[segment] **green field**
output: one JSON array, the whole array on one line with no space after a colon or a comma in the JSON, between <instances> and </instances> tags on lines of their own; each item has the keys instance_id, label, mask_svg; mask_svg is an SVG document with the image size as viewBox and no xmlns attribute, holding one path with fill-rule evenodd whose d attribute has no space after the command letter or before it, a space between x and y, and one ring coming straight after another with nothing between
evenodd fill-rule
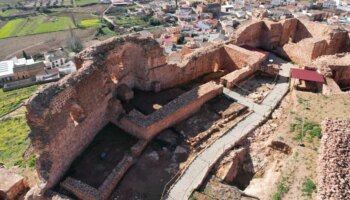
<instances>
[{"instance_id":1,"label":"green field","mask_svg":"<svg viewBox=\"0 0 350 200\"><path fill-rule=\"evenodd\" d=\"M0 38L5 38L13 36L15 36L15 33L20 30L24 23L24 19L15 19L10 21L0 29Z\"/></svg>"},{"instance_id":2,"label":"green field","mask_svg":"<svg viewBox=\"0 0 350 200\"><path fill-rule=\"evenodd\" d=\"M88 4L94 3L98 3L98 0L75 0L76 4L76 6L82 6Z\"/></svg>"},{"instance_id":3,"label":"green field","mask_svg":"<svg viewBox=\"0 0 350 200\"><path fill-rule=\"evenodd\" d=\"M82 27L99 27L101 24L99 19L88 19L86 20L82 20L79 25Z\"/></svg>"},{"instance_id":4,"label":"green field","mask_svg":"<svg viewBox=\"0 0 350 200\"><path fill-rule=\"evenodd\" d=\"M23 159L23 154L28 147L30 142L27 138L30 130L24 117L20 117L18 118L12 118L5 120L0 121L0 163L4 163L5 165L9 167L14 165L18 165L22 167L26 165Z\"/></svg>"},{"instance_id":5,"label":"green field","mask_svg":"<svg viewBox=\"0 0 350 200\"><path fill-rule=\"evenodd\" d=\"M116 36L120 34L116 32L111 30L107 27L103 27L103 28L98 29L97 35L95 36L102 38L106 38Z\"/></svg>"},{"instance_id":6,"label":"green field","mask_svg":"<svg viewBox=\"0 0 350 200\"><path fill-rule=\"evenodd\" d=\"M76 28L72 21L70 17L61 16L55 17L57 16L49 16L39 15L41 16L30 17L11 20L5 25L0 29L0 38L5 38L17 36L21 36L35 34L51 32L66 30L71 27Z\"/></svg>"},{"instance_id":7,"label":"green field","mask_svg":"<svg viewBox=\"0 0 350 200\"><path fill-rule=\"evenodd\" d=\"M15 19L8 21L5 25L0 28L0 39L5 38L12 37L29 35L67 30L71 27L72 28L77 28L77 26L86 27L86 28L91 27L100 27L100 21L96 15L86 14L82 14L74 13L74 18L76 22L76 26L73 22L72 16L68 14L51 15L42 15L31 17L21 18Z\"/></svg>"},{"instance_id":8,"label":"green field","mask_svg":"<svg viewBox=\"0 0 350 200\"><path fill-rule=\"evenodd\" d=\"M4 11L0 11L0 16L6 17L9 16L13 15L19 11L15 9L10 9L5 11L3 12Z\"/></svg>"},{"instance_id":9,"label":"green field","mask_svg":"<svg viewBox=\"0 0 350 200\"><path fill-rule=\"evenodd\" d=\"M116 24L123 26L130 26L128 27L137 26L146 26L148 23L139 17L132 16L128 17L120 16L115 19Z\"/></svg>"},{"instance_id":10,"label":"green field","mask_svg":"<svg viewBox=\"0 0 350 200\"><path fill-rule=\"evenodd\" d=\"M24 88L11 91L7 92L3 92L3 90L0 90L0 117L5 115L13 111L19 107L20 107L24 100L30 97L38 88L38 86L33 86L25 88Z\"/></svg>"}]
</instances>

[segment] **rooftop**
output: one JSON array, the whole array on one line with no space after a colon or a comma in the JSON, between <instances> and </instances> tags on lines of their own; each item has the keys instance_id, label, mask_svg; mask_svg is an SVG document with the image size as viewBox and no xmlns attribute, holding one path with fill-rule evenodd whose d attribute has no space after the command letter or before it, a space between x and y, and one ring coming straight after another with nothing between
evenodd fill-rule
<instances>
[{"instance_id":1,"label":"rooftop","mask_svg":"<svg viewBox=\"0 0 350 200\"><path fill-rule=\"evenodd\" d=\"M303 80L317 82L322 83L326 82L324 80L324 77L316 71L302 69L298 69L294 68L292 69L291 70L291 77L294 78Z\"/></svg>"},{"instance_id":2,"label":"rooftop","mask_svg":"<svg viewBox=\"0 0 350 200\"><path fill-rule=\"evenodd\" d=\"M0 78L10 76L14 73L13 72L14 62L12 60L8 60L6 61L1 61L0 64Z\"/></svg>"}]
</instances>

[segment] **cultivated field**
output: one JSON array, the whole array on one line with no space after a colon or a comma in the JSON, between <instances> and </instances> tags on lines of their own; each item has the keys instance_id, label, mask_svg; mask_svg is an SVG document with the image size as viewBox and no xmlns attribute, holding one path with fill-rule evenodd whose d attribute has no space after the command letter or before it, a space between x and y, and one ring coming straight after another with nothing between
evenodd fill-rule
<instances>
[{"instance_id":1,"label":"cultivated field","mask_svg":"<svg viewBox=\"0 0 350 200\"><path fill-rule=\"evenodd\" d=\"M31 35L66 30L70 28L77 28L81 22L82 27L99 27L99 21L97 18L97 16L84 14L76 14L73 21L72 17L65 15L52 15L50 16L46 15L42 15L31 17L14 19L7 22L0 30L0 39L5 38L20 36Z\"/></svg>"},{"instance_id":2,"label":"cultivated field","mask_svg":"<svg viewBox=\"0 0 350 200\"><path fill-rule=\"evenodd\" d=\"M28 54L32 55L41 52L43 52L57 48L62 47L69 36L69 31L61 31L59 32L46 33L42 34L25 36L21 37L17 37L2 39L0 39L0 46L5 48L0 48L0 60L6 59L4 58L9 59L16 55L21 56L24 49ZM89 41L93 38L96 31L96 28L89 28L87 29L75 29L74 31L77 36L84 42Z\"/></svg>"},{"instance_id":3,"label":"cultivated field","mask_svg":"<svg viewBox=\"0 0 350 200\"><path fill-rule=\"evenodd\" d=\"M98 0L75 0L76 7L77 6L83 6L88 4L97 3L98 3Z\"/></svg>"},{"instance_id":4,"label":"cultivated field","mask_svg":"<svg viewBox=\"0 0 350 200\"><path fill-rule=\"evenodd\" d=\"M25 151L28 147L30 142L27 138L29 132L29 128L27 124L26 120L23 116L16 118L11 118L4 120L0 120L0 163L2 163L9 167L15 165L22 167L26 167L26 163L23 159L23 155ZM28 164L30 167L34 167L35 162L34 157Z\"/></svg>"},{"instance_id":5,"label":"cultivated field","mask_svg":"<svg viewBox=\"0 0 350 200\"><path fill-rule=\"evenodd\" d=\"M24 100L28 98L37 90L38 86L32 86L30 87L24 88L7 92L3 92L3 90L0 90L0 117L1 117L13 111L18 108L22 105Z\"/></svg>"}]
</instances>

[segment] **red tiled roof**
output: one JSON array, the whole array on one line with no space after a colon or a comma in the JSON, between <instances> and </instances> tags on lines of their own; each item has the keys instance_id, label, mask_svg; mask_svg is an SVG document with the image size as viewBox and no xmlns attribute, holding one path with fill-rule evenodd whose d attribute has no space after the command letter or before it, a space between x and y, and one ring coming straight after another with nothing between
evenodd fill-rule
<instances>
[{"instance_id":1,"label":"red tiled roof","mask_svg":"<svg viewBox=\"0 0 350 200\"><path fill-rule=\"evenodd\" d=\"M307 70L303 69L299 69L293 68L291 70L291 77L294 78L303 80L317 82L322 83L326 82L324 80L324 77L316 71Z\"/></svg>"}]
</instances>

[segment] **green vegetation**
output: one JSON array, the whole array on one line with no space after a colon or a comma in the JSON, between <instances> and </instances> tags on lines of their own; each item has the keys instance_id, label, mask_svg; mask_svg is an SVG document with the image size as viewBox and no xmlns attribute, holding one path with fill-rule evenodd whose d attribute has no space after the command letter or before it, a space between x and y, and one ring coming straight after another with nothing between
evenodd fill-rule
<instances>
[{"instance_id":1,"label":"green vegetation","mask_svg":"<svg viewBox=\"0 0 350 200\"><path fill-rule=\"evenodd\" d=\"M288 193L289 189L287 185L288 177L282 177L282 180L278 182L277 183L277 192L274 193L272 197L272 200L281 200L283 196L284 195Z\"/></svg>"},{"instance_id":2,"label":"green vegetation","mask_svg":"<svg viewBox=\"0 0 350 200\"><path fill-rule=\"evenodd\" d=\"M309 119L303 119L300 117L296 117L294 118L295 122L291 124L290 125L290 132L297 132L297 134L293 139L299 142L300 143L302 143L303 138L306 137L307 141L311 143L315 137L316 138L321 139L322 135L321 132L321 128L319 124L309 121L307 120Z\"/></svg>"},{"instance_id":3,"label":"green vegetation","mask_svg":"<svg viewBox=\"0 0 350 200\"><path fill-rule=\"evenodd\" d=\"M139 17L133 16L128 17L120 16L118 17L117 17L115 21L118 25L131 27L134 26L146 26L148 23L146 21Z\"/></svg>"},{"instance_id":4,"label":"green vegetation","mask_svg":"<svg viewBox=\"0 0 350 200\"><path fill-rule=\"evenodd\" d=\"M3 90L0 90L0 117L5 115L20 107L24 100L30 97L38 88L38 86L32 86L30 87L24 88L7 92L3 92Z\"/></svg>"},{"instance_id":5,"label":"green vegetation","mask_svg":"<svg viewBox=\"0 0 350 200\"><path fill-rule=\"evenodd\" d=\"M74 28L75 26L69 17L56 17L58 18L51 19L48 21L45 20L44 23L40 24L37 28L34 33L38 33L53 32L62 30L66 30L70 27Z\"/></svg>"},{"instance_id":6,"label":"green vegetation","mask_svg":"<svg viewBox=\"0 0 350 200\"><path fill-rule=\"evenodd\" d=\"M55 16L49 16L39 15L41 16L30 17L18 19L11 20L4 26L0 30L0 38L4 38L18 36L22 36L26 35L44 33L65 30L69 29L69 27L76 28L72 21L70 17L62 16L57 17Z\"/></svg>"},{"instance_id":7,"label":"green vegetation","mask_svg":"<svg viewBox=\"0 0 350 200\"><path fill-rule=\"evenodd\" d=\"M98 0L75 0L76 6L82 6L93 3L98 3Z\"/></svg>"},{"instance_id":8,"label":"green vegetation","mask_svg":"<svg viewBox=\"0 0 350 200\"><path fill-rule=\"evenodd\" d=\"M24 19L16 19L9 21L7 24L0 29L0 39L10 37L16 35L16 32L20 30L24 23Z\"/></svg>"},{"instance_id":9,"label":"green vegetation","mask_svg":"<svg viewBox=\"0 0 350 200\"><path fill-rule=\"evenodd\" d=\"M302 190L303 194L309 197L311 197L313 192L314 192L315 189L316 191L316 186L314 182L309 178L308 178L303 182L302 186Z\"/></svg>"},{"instance_id":10,"label":"green vegetation","mask_svg":"<svg viewBox=\"0 0 350 200\"><path fill-rule=\"evenodd\" d=\"M1 11L0 12L0 16L5 17L11 16L15 14L18 10L16 9L7 9L9 10Z\"/></svg>"},{"instance_id":11,"label":"green vegetation","mask_svg":"<svg viewBox=\"0 0 350 200\"><path fill-rule=\"evenodd\" d=\"M88 19L86 20L82 20L79 25L82 27L99 27L101 24L99 19Z\"/></svg>"},{"instance_id":12,"label":"green vegetation","mask_svg":"<svg viewBox=\"0 0 350 200\"><path fill-rule=\"evenodd\" d=\"M119 34L111 30L107 27L102 27L104 28L99 28L99 29L96 35L98 37L109 36L113 37L111 36L115 36L119 35Z\"/></svg>"},{"instance_id":13,"label":"green vegetation","mask_svg":"<svg viewBox=\"0 0 350 200\"><path fill-rule=\"evenodd\" d=\"M26 121L25 117L20 117L18 118L12 118L5 120L0 121L0 162L5 164L7 166L12 166L16 165L21 167L25 167L26 163L23 159L23 154L28 147L30 142L27 138L29 132L29 128ZM33 166L33 162L35 165L35 158L30 158L28 164L29 166Z\"/></svg>"},{"instance_id":14,"label":"green vegetation","mask_svg":"<svg viewBox=\"0 0 350 200\"><path fill-rule=\"evenodd\" d=\"M297 134L293 139L297 141L298 141L300 145L303 141L303 138L306 137L307 141L311 143L314 139L315 138L321 139L322 135L321 133L322 131L320 125L316 123L311 121L304 117L300 117L297 113L290 113L297 116L294 119L294 123L290 124L290 132L297 132ZM298 103L303 106L303 110L309 109L310 105L309 106L309 101L300 97L298 97Z\"/></svg>"}]
</instances>

